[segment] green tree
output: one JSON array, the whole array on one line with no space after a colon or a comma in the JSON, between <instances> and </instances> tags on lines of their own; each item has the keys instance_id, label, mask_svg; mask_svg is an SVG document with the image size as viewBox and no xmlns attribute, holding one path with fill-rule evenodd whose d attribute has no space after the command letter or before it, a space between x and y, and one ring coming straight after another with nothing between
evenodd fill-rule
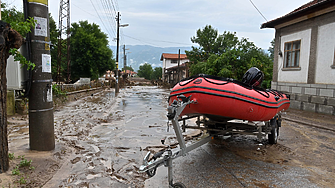
<instances>
[{"instance_id":1,"label":"green tree","mask_svg":"<svg viewBox=\"0 0 335 188\"><path fill-rule=\"evenodd\" d=\"M270 54L270 58L273 62L274 60L274 50L275 44L275 40L274 38L271 42L271 46L269 47L268 51Z\"/></svg>"},{"instance_id":2,"label":"green tree","mask_svg":"<svg viewBox=\"0 0 335 188\"><path fill-rule=\"evenodd\" d=\"M144 77L144 78L149 80L151 77L152 71L153 73L152 66L150 64L146 63L145 64L140 66L138 72L138 76L140 77Z\"/></svg>"},{"instance_id":3,"label":"green tree","mask_svg":"<svg viewBox=\"0 0 335 188\"><path fill-rule=\"evenodd\" d=\"M113 52L108 46L108 38L106 34L102 32L97 24L89 24L88 21L81 21L78 23L73 23L71 30L71 79L75 81L82 77L88 77L92 79L96 79L103 74L108 70L113 70L115 66L115 60L111 58L113 57Z\"/></svg>"},{"instance_id":4,"label":"green tree","mask_svg":"<svg viewBox=\"0 0 335 188\"><path fill-rule=\"evenodd\" d=\"M162 67L155 67L151 75L151 79L153 80L157 80L161 78L162 76Z\"/></svg>"},{"instance_id":5,"label":"green tree","mask_svg":"<svg viewBox=\"0 0 335 188\"><path fill-rule=\"evenodd\" d=\"M192 50L188 51L186 51L187 56L191 62L192 62L196 63L205 61L213 54L220 55L228 50L233 49L237 44L239 42L236 33L227 32L225 31L222 35L218 34L218 30L213 28L211 25L207 25L202 29L198 29L196 33L196 35L191 38L192 43L195 43L199 45L199 47L196 47L192 46Z\"/></svg>"},{"instance_id":6,"label":"green tree","mask_svg":"<svg viewBox=\"0 0 335 188\"><path fill-rule=\"evenodd\" d=\"M50 39L51 43L50 50L51 58L52 64L51 62L52 68L52 77L54 81L57 81L58 67L58 38L59 32L56 25L55 21L49 12L49 21ZM66 76L65 74L64 76Z\"/></svg>"},{"instance_id":7,"label":"green tree","mask_svg":"<svg viewBox=\"0 0 335 188\"><path fill-rule=\"evenodd\" d=\"M127 70L134 71L134 70L131 66L127 66L124 68L122 68L122 72L123 71L126 69Z\"/></svg>"},{"instance_id":8,"label":"green tree","mask_svg":"<svg viewBox=\"0 0 335 188\"><path fill-rule=\"evenodd\" d=\"M239 40L235 33L226 32L222 35L218 35L216 30L210 26L206 26L203 30L197 30L197 36L192 38L192 42L199 44L199 48L192 47L192 50L186 52L189 58L193 63L190 68L190 71L192 75L203 73L217 76L235 78L233 79L241 80L245 72L252 67L256 67L263 71L265 78L262 87L270 87L270 83L272 79L272 69L273 63L268 55L262 49L255 46L254 43L245 38Z\"/></svg>"},{"instance_id":9,"label":"green tree","mask_svg":"<svg viewBox=\"0 0 335 188\"><path fill-rule=\"evenodd\" d=\"M3 20L0 21L1 28L0 29L0 99L0 136L1 134L0 143L1 143L0 148L0 173L7 171L9 167L8 145L7 124L7 85L6 72L7 60L11 52L14 56L14 60L19 60L22 64L33 65L32 63L27 61L16 49L20 48L24 41L22 36L29 32L31 27L35 24L34 20L30 18L26 22L23 18L23 13L19 12L15 9L7 9L5 4L1 4L2 11L1 14Z\"/></svg>"}]
</instances>

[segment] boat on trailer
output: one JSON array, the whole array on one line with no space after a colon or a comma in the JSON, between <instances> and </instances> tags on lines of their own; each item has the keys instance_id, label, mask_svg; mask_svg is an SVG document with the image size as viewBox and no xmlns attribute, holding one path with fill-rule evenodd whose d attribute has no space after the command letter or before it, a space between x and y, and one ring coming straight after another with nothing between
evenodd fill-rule
<instances>
[{"instance_id":1,"label":"boat on trailer","mask_svg":"<svg viewBox=\"0 0 335 188\"><path fill-rule=\"evenodd\" d=\"M239 81L227 78L224 78L207 75L197 75L183 80L175 85L172 90L169 97L169 105L173 104L173 101L178 100L177 96L183 95L191 100L195 101L195 103L188 106L181 114L181 116L186 115L192 116L195 115L203 115L211 119L219 121L226 120L238 119L252 121L267 121L271 119L282 110L287 110L290 103L289 96L281 92L275 90L263 89L258 87L254 87Z\"/></svg>"},{"instance_id":2,"label":"boat on trailer","mask_svg":"<svg viewBox=\"0 0 335 188\"><path fill-rule=\"evenodd\" d=\"M173 152L170 146L165 144L164 140L160 141L166 146L166 149L152 155L149 151L144 158L142 166L138 169L142 172L146 172L150 177L154 176L158 167L163 165L168 168L168 177L169 187L176 188L183 188L186 186L181 183L173 183L173 179L172 160L182 156L196 148L201 146L212 140L215 136L239 134L256 135L259 141L268 134L269 144L276 144L279 136L279 127L281 127L281 113L289 108L290 102L290 96L276 90L264 89L258 87L263 80L264 74L254 67L249 69L243 77L242 82L232 79L200 74L187 78L181 81L174 86L171 92L168 100L169 104L167 117L173 126L179 146L179 150ZM208 136L193 144L187 145L182 133L187 129L196 129L205 130L209 133ZM186 120L196 118L196 126L191 126L186 124Z\"/></svg>"}]
</instances>

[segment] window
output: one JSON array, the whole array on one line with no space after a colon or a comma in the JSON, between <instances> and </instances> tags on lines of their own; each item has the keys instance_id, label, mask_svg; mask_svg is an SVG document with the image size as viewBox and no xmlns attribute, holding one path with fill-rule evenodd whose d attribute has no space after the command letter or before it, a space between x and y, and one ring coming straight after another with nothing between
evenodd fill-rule
<instances>
[{"instance_id":1,"label":"window","mask_svg":"<svg viewBox=\"0 0 335 188\"><path fill-rule=\"evenodd\" d=\"M297 40L297 41L286 42L284 46L285 46L284 55L284 64L285 68L295 67L299 67L300 52L301 40Z\"/></svg>"},{"instance_id":2,"label":"window","mask_svg":"<svg viewBox=\"0 0 335 188\"><path fill-rule=\"evenodd\" d=\"M177 60L171 60L172 65L173 64L177 64Z\"/></svg>"}]
</instances>

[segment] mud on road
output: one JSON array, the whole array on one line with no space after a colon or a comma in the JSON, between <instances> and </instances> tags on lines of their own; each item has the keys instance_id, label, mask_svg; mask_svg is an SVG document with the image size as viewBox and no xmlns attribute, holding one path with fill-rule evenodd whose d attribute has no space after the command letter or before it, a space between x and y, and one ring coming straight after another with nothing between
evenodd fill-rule
<instances>
[{"instance_id":1,"label":"mud on road","mask_svg":"<svg viewBox=\"0 0 335 188\"><path fill-rule=\"evenodd\" d=\"M28 160L32 159L35 170L23 170L27 182L21 187L139 187L167 187L167 169L163 167L157 170L157 175L149 179L146 173L139 173L138 169L145 154L149 151L155 152L164 149L159 140L166 137L169 144L176 143L175 135L172 129L167 133L167 126L166 110L169 91L148 86L123 88L115 99L113 90L106 90L100 93L70 103L54 112L56 149L50 152L44 152L30 151L27 118L23 117L12 117L9 121L9 150L16 155L24 155ZM334 132L284 120L280 132L279 140L277 145L269 145L265 139L260 145L255 136L239 136L218 138L189 153L186 157L180 157L174 161L174 181L182 182L188 187L333 187L335 183L334 177L335 171L335 139ZM297 111L290 110L284 117L312 123L335 127L335 118L331 116L318 115ZM19 179L20 176L11 176L11 170L19 161L11 161L11 169L5 174L0 174L0 185L6 187ZM190 135L195 134L190 129L186 134ZM21 186L16 182L17 187Z\"/></svg>"},{"instance_id":2,"label":"mud on road","mask_svg":"<svg viewBox=\"0 0 335 188\"><path fill-rule=\"evenodd\" d=\"M246 136L220 137L193 151L185 157L174 160L174 182L182 182L188 187L296 187L335 187L335 132L328 130L335 127L335 117L327 115L318 114L290 109L284 116L283 119L290 119L295 121L284 120L280 129L278 144L271 146L265 138L260 144L254 136ZM147 180L147 187L155 187L155 184L159 184L166 185L167 180L166 174L167 168L157 176L161 176L159 180ZM328 128L327 130L316 127L323 127ZM296 123L300 121L305 124Z\"/></svg>"}]
</instances>

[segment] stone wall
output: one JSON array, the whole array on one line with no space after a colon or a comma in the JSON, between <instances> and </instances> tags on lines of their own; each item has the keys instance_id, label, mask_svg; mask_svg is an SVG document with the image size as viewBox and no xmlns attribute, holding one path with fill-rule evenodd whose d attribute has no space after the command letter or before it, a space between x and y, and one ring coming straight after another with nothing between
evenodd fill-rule
<instances>
[{"instance_id":1,"label":"stone wall","mask_svg":"<svg viewBox=\"0 0 335 188\"><path fill-rule=\"evenodd\" d=\"M331 84L309 84L295 83L275 82L271 82L271 88L291 95L291 101L290 108L298 109L308 111L328 114L335 115L335 85Z\"/></svg>"}]
</instances>

